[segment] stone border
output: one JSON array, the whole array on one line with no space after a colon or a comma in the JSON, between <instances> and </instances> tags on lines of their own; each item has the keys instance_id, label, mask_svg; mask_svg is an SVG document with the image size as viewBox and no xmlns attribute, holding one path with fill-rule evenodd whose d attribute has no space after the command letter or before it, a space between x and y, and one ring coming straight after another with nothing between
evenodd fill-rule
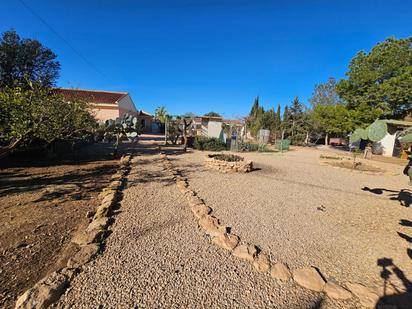
<instances>
[{"instance_id":1,"label":"stone border","mask_svg":"<svg viewBox=\"0 0 412 309\"><path fill-rule=\"evenodd\" d=\"M58 301L60 297L68 287L71 281L80 271L82 266L89 262L99 253L101 245L107 235L107 228L110 223L113 208L120 200L120 193L124 185L127 175L130 170L131 155L121 156L119 164L120 166L117 172L111 176L112 181L109 186L103 189L99 196L101 203L94 213L88 213L88 216L92 217L86 229L77 233L70 241L80 246L80 250L69 259L65 268L56 271L42 279L29 289L19 296L16 302L15 308L45 308Z\"/></svg>"},{"instance_id":2,"label":"stone border","mask_svg":"<svg viewBox=\"0 0 412 309\"><path fill-rule=\"evenodd\" d=\"M234 155L235 156L242 158L242 160L240 161L233 161L233 162L222 160L216 159L215 156L220 155L232 155L234 154L226 154L222 153L224 154L209 154L205 156L205 165L208 167L216 169L219 171L226 173L231 173L236 172L247 173L252 171L253 169L253 162L249 160L250 161L245 161L244 158L237 155Z\"/></svg>"},{"instance_id":3,"label":"stone border","mask_svg":"<svg viewBox=\"0 0 412 309\"><path fill-rule=\"evenodd\" d=\"M383 287L378 287L370 288L358 283L346 282L344 287L336 283L332 280L328 281L318 268L311 266L290 270L286 264L279 262L271 262L269 253L252 244L247 243L241 244L241 240L239 236L231 232L230 228L221 223L219 219L214 216L212 208L206 205L196 192L191 189L187 178L183 176L179 170L175 169L166 154L161 154L164 170L174 179L179 190L186 198L191 210L197 221L199 226L211 239L211 243L228 251L234 256L251 264L260 273L269 273L272 278L281 282L292 280L300 286L312 291L325 293L329 298L340 300L349 300L353 295L357 297L360 303L367 308L374 308L381 297L385 296ZM386 295L392 295L400 292L390 286L386 286Z\"/></svg>"}]
</instances>

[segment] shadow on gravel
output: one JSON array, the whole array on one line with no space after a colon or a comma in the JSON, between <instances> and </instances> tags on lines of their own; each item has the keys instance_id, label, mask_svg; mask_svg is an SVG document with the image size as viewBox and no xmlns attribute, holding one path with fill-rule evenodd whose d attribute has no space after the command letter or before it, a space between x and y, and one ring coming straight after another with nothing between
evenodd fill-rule
<instances>
[{"instance_id":1,"label":"shadow on gravel","mask_svg":"<svg viewBox=\"0 0 412 309\"><path fill-rule=\"evenodd\" d=\"M116 203L113 206L110 212L110 215L107 227L105 232L103 236L103 240L100 246L100 252L102 253L105 251L106 247L106 239L111 235L112 231L108 229L115 221L116 220L116 216L121 213L120 206L121 208L121 201L123 200L124 194L124 190L127 186L128 182L128 174L129 176L131 170L131 166L129 166L126 171L125 176L122 182L122 184L116 195L117 197Z\"/></svg>"},{"instance_id":2,"label":"shadow on gravel","mask_svg":"<svg viewBox=\"0 0 412 309\"><path fill-rule=\"evenodd\" d=\"M322 304L324 303L324 297L322 296L318 298L314 304L313 304L306 308L309 309L318 309L322 308Z\"/></svg>"},{"instance_id":3,"label":"shadow on gravel","mask_svg":"<svg viewBox=\"0 0 412 309\"><path fill-rule=\"evenodd\" d=\"M381 195L385 192L389 192L390 194L388 195L390 200L395 200L399 201L400 205L404 207L410 207L412 203L412 195L410 190L404 189L399 190L401 191L392 190L381 188L373 188L366 187L362 188L363 191L367 191L377 195Z\"/></svg>"},{"instance_id":4,"label":"shadow on gravel","mask_svg":"<svg viewBox=\"0 0 412 309\"><path fill-rule=\"evenodd\" d=\"M404 273L399 267L395 265L392 259L386 257L377 260L377 265L383 268L382 269L380 275L384 282L383 288L384 286L383 296L379 299L377 303L376 308L382 308L388 305L392 305L397 306L396 308L404 309L409 308L412 303L412 282L406 277ZM390 284L390 278L395 275L402 283L404 288L403 291L400 291ZM396 290L396 294L390 293L392 294L387 293L388 286Z\"/></svg>"}]
</instances>

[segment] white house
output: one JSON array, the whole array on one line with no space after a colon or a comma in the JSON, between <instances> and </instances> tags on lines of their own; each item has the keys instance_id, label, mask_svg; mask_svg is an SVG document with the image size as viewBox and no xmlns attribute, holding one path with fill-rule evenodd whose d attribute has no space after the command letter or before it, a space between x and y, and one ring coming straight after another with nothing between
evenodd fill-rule
<instances>
[{"instance_id":1,"label":"white house","mask_svg":"<svg viewBox=\"0 0 412 309\"><path fill-rule=\"evenodd\" d=\"M387 128L388 133L384 137L383 139L378 142L374 142L374 148L381 151L383 156L393 157L392 156L399 157L401 149L400 148L400 144L398 140L399 131L400 132L409 127L412 127L412 122L406 121L397 120L393 120L389 119L390 120L383 120L387 123Z\"/></svg>"}]
</instances>

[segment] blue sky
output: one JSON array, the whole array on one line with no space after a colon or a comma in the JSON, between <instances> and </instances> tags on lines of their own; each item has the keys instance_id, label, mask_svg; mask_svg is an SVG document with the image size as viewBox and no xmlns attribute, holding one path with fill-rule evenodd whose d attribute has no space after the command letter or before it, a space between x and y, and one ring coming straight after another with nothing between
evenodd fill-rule
<instances>
[{"instance_id":1,"label":"blue sky","mask_svg":"<svg viewBox=\"0 0 412 309\"><path fill-rule=\"evenodd\" d=\"M359 50L368 50L377 43L390 36L405 37L412 35L412 1L352 1L314 0L310 1L218 0L149 0L145 1L71 0L53 1L23 0L92 65L88 64L61 39L23 6L19 0L0 1L0 32L13 28L23 37L36 38L56 53L61 64L61 75L58 86L130 92L137 108L153 112L157 106L164 105L171 114L181 114L187 112L202 114L212 110L220 113L227 117L238 117L248 113L255 96L259 95L263 106L268 107L289 104L296 95L305 103L311 95L315 84L326 81L329 76L343 78L350 60Z\"/></svg>"}]
</instances>

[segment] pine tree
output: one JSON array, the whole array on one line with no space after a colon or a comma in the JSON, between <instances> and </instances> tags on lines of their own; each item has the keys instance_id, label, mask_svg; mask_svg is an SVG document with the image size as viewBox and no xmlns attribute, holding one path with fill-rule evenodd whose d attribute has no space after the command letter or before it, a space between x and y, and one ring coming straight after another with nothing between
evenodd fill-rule
<instances>
[{"instance_id":1,"label":"pine tree","mask_svg":"<svg viewBox=\"0 0 412 309\"><path fill-rule=\"evenodd\" d=\"M279 103L278 105L276 115L276 129L279 130L281 125L281 107Z\"/></svg>"}]
</instances>

